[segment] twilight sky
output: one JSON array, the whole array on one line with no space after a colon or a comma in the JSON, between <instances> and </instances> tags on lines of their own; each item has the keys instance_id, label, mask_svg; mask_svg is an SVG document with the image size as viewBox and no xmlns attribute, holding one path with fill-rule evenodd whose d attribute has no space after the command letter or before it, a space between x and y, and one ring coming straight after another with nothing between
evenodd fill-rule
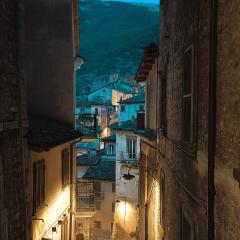
<instances>
[{"instance_id":1,"label":"twilight sky","mask_svg":"<svg viewBox=\"0 0 240 240\"><path fill-rule=\"evenodd\" d=\"M159 4L160 1L158 0L110 0L112 1L116 1L129 2L133 2L144 3Z\"/></svg>"}]
</instances>

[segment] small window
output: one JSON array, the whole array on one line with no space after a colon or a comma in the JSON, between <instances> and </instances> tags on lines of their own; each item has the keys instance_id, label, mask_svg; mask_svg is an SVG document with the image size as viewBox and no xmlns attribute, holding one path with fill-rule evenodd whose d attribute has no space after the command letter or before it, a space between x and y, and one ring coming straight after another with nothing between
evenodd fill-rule
<instances>
[{"instance_id":1,"label":"small window","mask_svg":"<svg viewBox=\"0 0 240 240\"><path fill-rule=\"evenodd\" d=\"M181 223L181 240L193 240L193 229L192 225L189 220L186 216L187 215L182 214Z\"/></svg>"},{"instance_id":2,"label":"small window","mask_svg":"<svg viewBox=\"0 0 240 240\"><path fill-rule=\"evenodd\" d=\"M45 161L43 160L39 160L41 161L38 161L33 164L33 212L35 213L38 207L39 207L44 204L45 200Z\"/></svg>"},{"instance_id":3,"label":"small window","mask_svg":"<svg viewBox=\"0 0 240 240\"><path fill-rule=\"evenodd\" d=\"M136 157L136 147L137 139L135 138L127 138L127 153L129 158L131 159L135 159Z\"/></svg>"},{"instance_id":4,"label":"small window","mask_svg":"<svg viewBox=\"0 0 240 240\"><path fill-rule=\"evenodd\" d=\"M144 111L144 106L142 105L140 105L139 108L140 111Z\"/></svg>"},{"instance_id":5,"label":"small window","mask_svg":"<svg viewBox=\"0 0 240 240\"><path fill-rule=\"evenodd\" d=\"M121 108L120 108L122 112L125 111L125 105L121 105Z\"/></svg>"},{"instance_id":6,"label":"small window","mask_svg":"<svg viewBox=\"0 0 240 240\"><path fill-rule=\"evenodd\" d=\"M115 203L112 203L112 212L115 212Z\"/></svg>"},{"instance_id":7,"label":"small window","mask_svg":"<svg viewBox=\"0 0 240 240\"><path fill-rule=\"evenodd\" d=\"M69 151L68 149L64 149L61 154L62 156L62 186L63 188L67 186L68 184L69 186L70 170L70 166L69 155Z\"/></svg>"},{"instance_id":8,"label":"small window","mask_svg":"<svg viewBox=\"0 0 240 240\"><path fill-rule=\"evenodd\" d=\"M114 145L109 145L109 155L112 156L113 156L115 151L114 150Z\"/></svg>"},{"instance_id":9,"label":"small window","mask_svg":"<svg viewBox=\"0 0 240 240\"><path fill-rule=\"evenodd\" d=\"M95 115L98 115L99 111L98 113L98 108L95 108Z\"/></svg>"},{"instance_id":10,"label":"small window","mask_svg":"<svg viewBox=\"0 0 240 240\"><path fill-rule=\"evenodd\" d=\"M101 221L95 221L94 224L94 228L99 229L101 229Z\"/></svg>"},{"instance_id":11,"label":"small window","mask_svg":"<svg viewBox=\"0 0 240 240\"><path fill-rule=\"evenodd\" d=\"M115 193L116 191L116 183L114 183L116 182L112 183L112 192Z\"/></svg>"},{"instance_id":12,"label":"small window","mask_svg":"<svg viewBox=\"0 0 240 240\"><path fill-rule=\"evenodd\" d=\"M96 202L96 210L99 211L101 210L101 202L102 201L98 200Z\"/></svg>"},{"instance_id":13,"label":"small window","mask_svg":"<svg viewBox=\"0 0 240 240\"><path fill-rule=\"evenodd\" d=\"M101 183L99 182L94 182L94 187L93 185L95 194L100 194L101 192Z\"/></svg>"},{"instance_id":14,"label":"small window","mask_svg":"<svg viewBox=\"0 0 240 240\"><path fill-rule=\"evenodd\" d=\"M111 233L113 233L113 225L114 225L112 221L111 223Z\"/></svg>"},{"instance_id":15,"label":"small window","mask_svg":"<svg viewBox=\"0 0 240 240\"><path fill-rule=\"evenodd\" d=\"M184 67L183 88L183 101L182 99L183 105L183 120L182 118L183 124L183 139L189 142L192 142L193 138L193 77L194 79L193 72L193 46L191 46L185 51L184 56Z\"/></svg>"}]
</instances>

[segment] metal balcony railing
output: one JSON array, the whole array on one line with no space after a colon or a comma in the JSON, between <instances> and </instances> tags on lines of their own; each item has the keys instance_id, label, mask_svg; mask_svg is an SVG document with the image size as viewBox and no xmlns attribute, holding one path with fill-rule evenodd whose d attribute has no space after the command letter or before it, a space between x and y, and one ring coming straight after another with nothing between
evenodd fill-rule
<instances>
[{"instance_id":1,"label":"metal balcony railing","mask_svg":"<svg viewBox=\"0 0 240 240\"><path fill-rule=\"evenodd\" d=\"M96 114L76 114L76 126L77 130L81 132L84 136L91 135L96 135L98 129L97 118Z\"/></svg>"},{"instance_id":2,"label":"metal balcony railing","mask_svg":"<svg viewBox=\"0 0 240 240\"><path fill-rule=\"evenodd\" d=\"M76 208L77 212L95 212L96 210L95 197L93 196L77 196L76 201Z\"/></svg>"},{"instance_id":3,"label":"metal balcony railing","mask_svg":"<svg viewBox=\"0 0 240 240\"><path fill-rule=\"evenodd\" d=\"M135 166L139 166L138 165L140 158L140 153L136 153L132 152L131 153L125 152L121 152L120 155L120 162L124 164Z\"/></svg>"}]
</instances>

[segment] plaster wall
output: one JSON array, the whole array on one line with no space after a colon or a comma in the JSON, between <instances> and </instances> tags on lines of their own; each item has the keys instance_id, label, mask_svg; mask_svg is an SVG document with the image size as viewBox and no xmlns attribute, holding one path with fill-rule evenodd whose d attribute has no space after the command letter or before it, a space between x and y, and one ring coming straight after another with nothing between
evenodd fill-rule
<instances>
[{"instance_id":1,"label":"plaster wall","mask_svg":"<svg viewBox=\"0 0 240 240\"><path fill-rule=\"evenodd\" d=\"M70 207L70 185L65 188L62 187L61 150L68 148L70 152L70 141L69 143L63 144L51 149L46 152L40 152L40 153L32 151L30 153L32 169L33 169L33 163L40 160L45 159L45 205L39 207L34 215L36 218L45 220L43 221L45 222L32 220L32 226L33 240L37 240L42 237L50 237L56 240L62 239L59 234L61 231L61 227L58 223L58 220L63 220L63 214L66 214L69 222L69 214L68 210ZM52 233L52 227L57 226L57 234ZM33 177L31 174L31 184L33 181ZM73 172L76 172L76 167L74 167ZM69 231L68 234L69 237Z\"/></svg>"},{"instance_id":2,"label":"plaster wall","mask_svg":"<svg viewBox=\"0 0 240 240\"><path fill-rule=\"evenodd\" d=\"M137 103L135 104L120 104L118 111L118 118L119 122L121 122L129 120L135 118L137 118L137 111L140 110L140 105L144 110L145 108L144 103L140 104L141 103ZM122 111L121 106L124 106L126 110Z\"/></svg>"}]
</instances>

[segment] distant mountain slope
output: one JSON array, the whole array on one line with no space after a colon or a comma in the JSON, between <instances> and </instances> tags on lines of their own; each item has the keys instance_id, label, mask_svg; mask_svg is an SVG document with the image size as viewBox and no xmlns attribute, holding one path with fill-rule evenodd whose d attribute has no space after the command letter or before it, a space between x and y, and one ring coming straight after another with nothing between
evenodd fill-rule
<instances>
[{"instance_id":1,"label":"distant mountain slope","mask_svg":"<svg viewBox=\"0 0 240 240\"><path fill-rule=\"evenodd\" d=\"M157 5L132 4L120 2L114 2L95 0L80 0L80 55L87 58L87 63L79 71L77 75L77 93L79 94L86 91L94 85L95 87L108 83L110 74L119 72L120 77L123 77L127 75L134 75L140 60L143 48L147 45L156 40L158 29L159 14Z\"/></svg>"}]
</instances>

